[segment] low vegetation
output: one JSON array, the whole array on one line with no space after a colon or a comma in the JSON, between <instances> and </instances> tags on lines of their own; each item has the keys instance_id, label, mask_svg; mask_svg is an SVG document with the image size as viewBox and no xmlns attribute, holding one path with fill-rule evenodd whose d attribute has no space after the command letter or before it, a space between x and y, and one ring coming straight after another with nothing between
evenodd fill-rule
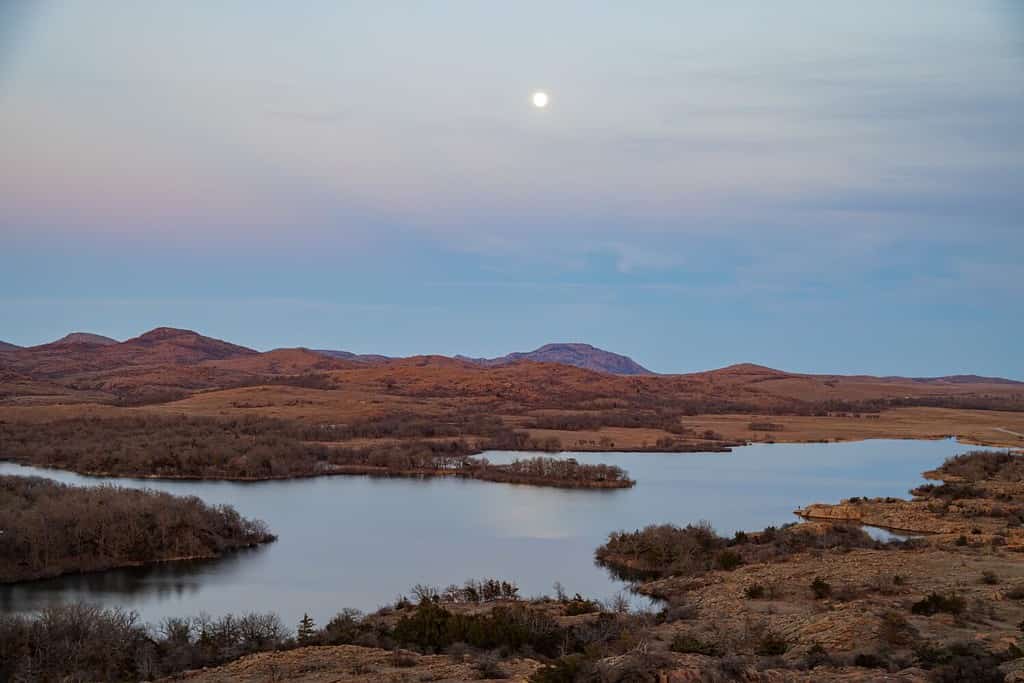
<instances>
[{"instance_id":1,"label":"low vegetation","mask_svg":"<svg viewBox=\"0 0 1024 683\"><path fill-rule=\"evenodd\" d=\"M0 476L0 583L184 558L208 558L274 540L264 523L246 519L229 506L210 506L196 497L181 497L161 492L109 487L75 487L35 477Z\"/></svg>"},{"instance_id":2,"label":"low vegetation","mask_svg":"<svg viewBox=\"0 0 1024 683\"><path fill-rule=\"evenodd\" d=\"M872 548L882 546L859 527L839 524L812 531L801 525L791 525L781 528L769 527L758 533L738 533L731 539L719 536L706 521L684 527L672 525L653 525L631 532L620 531L610 534L607 542L595 551L596 561L627 579L699 575L715 569L732 570L744 564L773 561L804 550L838 548Z\"/></svg>"},{"instance_id":3,"label":"low vegetation","mask_svg":"<svg viewBox=\"0 0 1024 683\"><path fill-rule=\"evenodd\" d=\"M0 616L0 681L109 681L149 680L184 670L219 664L247 654L281 647L289 641L289 631L277 615L255 613L238 616L228 614L216 619L205 617L166 619L155 627L141 624L136 614L119 609L104 609L94 606L78 604L48 608L33 616L12 615Z\"/></svg>"},{"instance_id":4,"label":"low vegetation","mask_svg":"<svg viewBox=\"0 0 1024 683\"><path fill-rule=\"evenodd\" d=\"M500 422L480 416L465 416L455 425L428 421L401 415L359 421L350 425L308 425L272 418L252 417L222 419L142 414L115 418L75 418L43 423L0 423L0 455L24 463L100 475L252 480L336 474L361 474L391 476L455 476L500 482L576 488L615 488L634 484L620 467L598 464L584 464L572 459L532 458L501 466L471 456L480 450L462 438L448 438L463 430L473 430L491 440L489 446L503 446L522 433L501 429ZM385 440L365 446L346 445L346 439L373 438ZM559 450L560 444L549 444L550 450Z\"/></svg>"},{"instance_id":5,"label":"low vegetation","mask_svg":"<svg viewBox=\"0 0 1024 683\"><path fill-rule=\"evenodd\" d=\"M1024 482L1024 456L1015 454L1009 451L971 451L948 459L938 470L939 475L961 478L969 482L977 482L987 480L1007 482Z\"/></svg>"},{"instance_id":6,"label":"low vegetation","mask_svg":"<svg viewBox=\"0 0 1024 683\"><path fill-rule=\"evenodd\" d=\"M583 598L562 601L546 598L520 602L513 582L486 579L443 590L418 585L413 590L417 605L402 597L396 604L369 615L345 608L320 628L307 613L292 631L275 614L256 614L168 618L155 625L141 624L133 612L79 605L48 608L35 615L0 615L0 680L106 681L147 680L186 670L214 666L251 653L315 645L355 645L393 650L398 666L414 666L415 660L402 653L410 649L422 653L449 653L454 657L471 656L480 675L499 675L501 659L518 653L554 663L567 653L586 657L590 671L602 654L620 653L630 646L621 639L650 621L648 617L609 611ZM565 626L559 618L578 602L589 605L588 620ZM459 602L445 602L454 595Z\"/></svg>"}]
</instances>

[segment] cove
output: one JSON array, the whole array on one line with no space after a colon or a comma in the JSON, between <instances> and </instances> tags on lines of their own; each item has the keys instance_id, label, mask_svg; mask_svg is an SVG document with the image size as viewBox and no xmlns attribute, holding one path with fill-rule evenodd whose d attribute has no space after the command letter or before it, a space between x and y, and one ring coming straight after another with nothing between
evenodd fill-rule
<instances>
[{"instance_id":1,"label":"cove","mask_svg":"<svg viewBox=\"0 0 1024 683\"><path fill-rule=\"evenodd\" d=\"M144 621L158 622L162 617L272 610L293 625L306 611L322 624L344 606L373 611L418 583L443 586L470 578L491 577L517 581L522 596L550 593L556 580L570 592L605 600L628 587L593 562L593 551L611 531L667 522L681 525L707 519L723 535L796 521L793 509L814 502L836 502L849 496L906 496L908 489L922 482L921 472L938 466L948 457L974 448L954 441L876 440L821 444L757 444L737 448L731 453L614 453L562 454L585 462L604 462L624 467L638 483L629 490L567 490L449 478L419 479L342 476L246 483L86 477L67 472L0 463L0 474L38 475L72 484L147 487L233 505L244 515L266 520L279 541L213 561L182 562L72 576L0 587L0 612L21 612L77 600L136 610ZM492 451L484 456L498 463L523 454Z\"/></svg>"}]
</instances>

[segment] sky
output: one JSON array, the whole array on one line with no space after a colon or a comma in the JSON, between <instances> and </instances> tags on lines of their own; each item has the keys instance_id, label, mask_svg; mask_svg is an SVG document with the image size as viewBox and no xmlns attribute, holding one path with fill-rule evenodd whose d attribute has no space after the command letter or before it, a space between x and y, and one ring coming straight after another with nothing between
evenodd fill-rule
<instances>
[{"instance_id":1,"label":"sky","mask_svg":"<svg viewBox=\"0 0 1024 683\"><path fill-rule=\"evenodd\" d=\"M750 361L794 371L924 376L971 373L1024 378L1024 5L1014 0L827 3L808 1L761 2L459 1L159 2L43 1L0 4L0 340L30 346L79 329L124 339L160 325L183 327L260 349L300 346L400 355L431 353L493 356L557 341L583 341L628 355L657 372L685 372ZM551 96L546 109L531 106L537 89Z\"/></svg>"}]
</instances>

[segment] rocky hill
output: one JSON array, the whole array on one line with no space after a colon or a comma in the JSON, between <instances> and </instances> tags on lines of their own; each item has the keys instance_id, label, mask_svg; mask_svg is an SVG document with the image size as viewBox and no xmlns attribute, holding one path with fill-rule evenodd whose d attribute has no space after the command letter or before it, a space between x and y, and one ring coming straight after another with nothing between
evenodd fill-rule
<instances>
[{"instance_id":1,"label":"rocky hill","mask_svg":"<svg viewBox=\"0 0 1024 683\"><path fill-rule=\"evenodd\" d=\"M634 375L653 374L627 356L607 351L585 343L551 343L529 352L516 352L495 358L470 358L463 356L455 357L486 367L494 367L506 365L520 361L528 361L563 364L609 374L626 375Z\"/></svg>"},{"instance_id":2,"label":"rocky hill","mask_svg":"<svg viewBox=\"0 0 1024 683\"><path fill-rule=\"evenodd\" d=\"M77 344L85 344L101 346L106 346L118 344L118 340L101 335L84 332L73 332L47 345L49 346Z\"/></svg>"}]
</instances>

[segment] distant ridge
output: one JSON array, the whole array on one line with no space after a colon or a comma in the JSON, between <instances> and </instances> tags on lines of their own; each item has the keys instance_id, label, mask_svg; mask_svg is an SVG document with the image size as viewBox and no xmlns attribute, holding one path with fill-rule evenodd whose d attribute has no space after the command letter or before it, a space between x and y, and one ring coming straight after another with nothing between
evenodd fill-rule
<instances>
[{"instance_id":1,"label":"distant ridge","mask_svg":"<svg viewBox=\"0 0 1024 683\"><path fill-rule=\"evenodd\" d=\"M319 349L312 349L313 352L331 358L371 364L376 364L393 360L396 358L377 354L358 354L351 352L341 350Z\"/></svg>"},{"instance_id":2,"label":"distant ridge","mask_svg":"<svg viewBox=\"0 0 1024 683\"><path fill-rule=\"evenodd\" d=\"M247 355L254 355L259 352L249 348L202 335L192 330L164 327L159 327L119 344L118 349L126 352L156 354L163 360L175 360L179 362L192 362L200 360L218 360Z\"/></svg>"},{"instance_id":3,"label":"distant ridge","mask_svg":"<svg viewBox=\"0 0 1024 683\"><path fill-rule=\"evenodd\" d=\"M977 383L1023 385L1024 382L1005 378L981 376L970 374L964 375L962 374L937 377L929 377L909 378L916 382L942 384L972 384Z\"/></svg>"},{"instance_id":4,"label":"distant ridge","mask_svg":"<svg viewBox=\"0 0 1024 683\"><path fill-rule=\"evenodd\" d=\"M17 345L1 341L0 342L0 351L6 351L17 350L23 348Z\"/></svg>"},{"instance_id":5,"label":"distant ridge","mask_svg":"<svg viewBox=\"0 0 1024 683\"><path fill-rule=\"evenodd\" d=\"M496 358L470 358L461 355L455 358L486 367L500 366L524 360L537 362L556 363L609 374L624 375L641 375L653 373L626 356L607 351L585 343L549 343L533 351L512 353Z\"/></svg>"},{"instance_id":6,"label":"distant ridge","mask_svg":"<svg viewBox=\"0 0 1024 683\"><path fill-rule=\"evenodd\" d=\"M118 344L118 340L101 335L84 332L73 332L49 344L54 345L79 344L86 344L104 346Z\"/></svg>"}]
</instances>

